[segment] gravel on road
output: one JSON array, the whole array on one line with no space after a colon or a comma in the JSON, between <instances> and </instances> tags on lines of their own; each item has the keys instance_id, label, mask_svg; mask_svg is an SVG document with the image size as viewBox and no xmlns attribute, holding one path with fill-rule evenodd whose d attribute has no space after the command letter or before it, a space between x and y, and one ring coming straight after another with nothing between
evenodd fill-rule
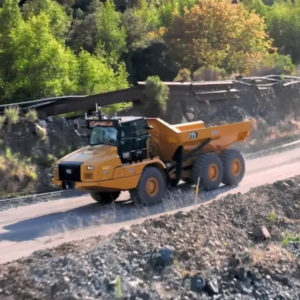
<instances>
[{"instance_id":1,"label":"gravel on road","mask_svg":"<svg viewBox=\"0 0 300 300\"><path fill-rule=\"evenodd\" d=\"M121 299L177 299L211 299L215 300L244 299L256 299L293 300L300 299L300 224L300 176L252 189L246 194L231 194L219 200L209 203L189 212L178 212L174 215L148 220L139 225L134 225L129 229L123 229L107 238L98 237L61 245L57 248L39 251L26 258L5 264L0 266L0 299L30 300Z\"/></svg>"}]
</instances>

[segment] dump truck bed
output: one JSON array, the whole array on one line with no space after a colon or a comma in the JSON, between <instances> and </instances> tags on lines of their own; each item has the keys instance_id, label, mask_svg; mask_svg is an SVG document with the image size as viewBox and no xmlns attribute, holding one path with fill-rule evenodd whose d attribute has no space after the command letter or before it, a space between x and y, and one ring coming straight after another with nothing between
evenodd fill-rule
<instances>
[{"instance_id":1,"label":"dump truck bed","mask_svg":"<svg viewBox=\"0 0 300 300\"><path fill-rule=\"evenodd\" d=\"M148 118L147 121L153 128L150 132L154 140L154 146L159 152L160 157L164 161L171 161L175 152L179 146L183 145L185 153L193 150L203 143L208 139L211 139L211 142L203 148L202 152L219 152L230 147L233 143L241 142L247 139L253 128L253 124L249 121L240 122L236 123L209 127L205 127L205 122L199 121L181 124L171 125L158 118Z\"/></svg>"}]
</instances>

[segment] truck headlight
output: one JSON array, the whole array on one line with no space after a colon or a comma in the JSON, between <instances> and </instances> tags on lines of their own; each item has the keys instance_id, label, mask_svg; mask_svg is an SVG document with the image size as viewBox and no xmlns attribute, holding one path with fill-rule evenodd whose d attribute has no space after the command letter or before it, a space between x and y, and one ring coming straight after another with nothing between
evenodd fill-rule
<instances>
[{"instance_id":1,"label":"truck headlight","mask_svg":"<svg viewBox=\"0 0 300 300\"><path fill-rule=\"evenodd\" d=\"M87 168L86 166L87 170L92 171L90 170L94 170L94 166L87 166Z\"/></svg>"}]
</instances>

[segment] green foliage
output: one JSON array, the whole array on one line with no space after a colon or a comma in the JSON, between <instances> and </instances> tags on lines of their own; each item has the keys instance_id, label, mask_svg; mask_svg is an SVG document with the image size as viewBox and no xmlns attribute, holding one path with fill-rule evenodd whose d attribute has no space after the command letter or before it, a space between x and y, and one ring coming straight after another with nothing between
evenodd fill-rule
<instances>
[{"instance_id":1,"label":"green foliage","mask_svg":"<svg viewBox=\"0 0 300 300\"><path fill-rule=\"evenodd\" d=\"M238 4L232 4L230 0L133 0L109 1L89 0L27 0L20 10L17 0L2 0L0 10L0 102L9 103L62 95L100 93L124 88L137 81L143 81L154 75L165 81L190 80L193 71L193 80L210 80L223 79L233 72L264 74L269 71L278 74L295 74L294 64L300 64L300 0L246 0ZM122 104L107 108L111 112L121 108ZM273 46L279 50L274 52Z\"/></svg>"},{"instance_id":2,"label":"green foliage","mask_svg":"<svg viewBox=\"0 0 300 300\"><path fill-rule=\"evenodd\" d=\"M36 165L43 168L48 168L53 167L57 160L57 158L52 154L47 154L46 157L42 156L37 156L33 157L33 160Z\"/></svg>"},{"instance_id":3,"label":"green foliage","mask_svg":"<svg viewBox=\"0 0 300 300\"><path fill-rule=\"evenodd\" d=\"M20 114L19 116L20 111L19 107L9 106L11 107L7 107L4 111L4 114L8 122L9 126L9 132L11 128L12 123L13 124L14 124L18 123L20 119Z\"/></svg>"},{"instance_id":4,"label":"green foliage","mask_svg":"<svg viewBox=\"0 0 300 300\"><path fill-rule=\"evenodd\" d=\"M0 130L4 127L6 119L6 116L5 115L1 115L0 118Z\"/></svg>"},{"instance_id":5,"label":"green foliage","mask_svg":"<svg viewBox=\"0 0 300 300\"><path fill-rule=\"evenodd\" d=\"M66 39L68 31L71 25L71 17L67 15L64 9L60 4L55 1L49 0L42 0L44 1L36 0L31 0L27 1L23 7L23 15L25 20L30 20L34 16L38 16L43 13L45 13L49 19L49 26L53 35L59 39Z\"/></svg>"},{"instance_id":6,"label":"green foliage","mask_svg":"<svg viewBox=\"0 0 300 300\"><path fill-rule=\"evenodd\" d=\"M116 11L114 2L112 0L108 0L103 4L98 12L98 18L97 22L98 28L98 42L102 50L102 45L105 53L109 54L108 57L112 62L119 59L120 56L123 51L126 51L126 33L125 29L121 24L122 17L121 13Z\"/></svg>"},{"instance_id":7,"label":"green foliage","mask_svg":"<svg viewBox=\"0 0 300 300\"><path fill-rule=\"evenodd\" d=\"M110 66L106 59L92 55L85 51L82 51L78 57L78 63L79 69L78 76L78 90L80 94L87 93L85 94L101 93L115 90L128 87L127 76L128 76L123 63L120 63L117 69L115 70Z\"/></svg>"},{"instance_id":8,"label":"green foliage","mask_svg":"<svg viewBox=\"0 0 300 300\"><path fill-rule=\"evenodd\" d=\"M5 153L2 155L0 155L0 175L1 179L0 186L0 194L7 196L13 193L17 192L21 192L32 191L38 178L36 170L36 166L32 164L30 160L22 160L22 159L19 153L12 153L11 149L7 147Z\"/></svg>"},{"instance_id":9,"label":"green foliage","mask_svg":"<svg viewBox=\"0 0 300 300\"><path fill-rule=\"evenodd\" d=\"M153 101L154 101L158 104L159 104L160 109L165 113L167 109L167 103L169 96L169 87L161 81L159 77L157 76L151 76L147 78L146 83L145 90L145 94L148 100Z\"/></svg>"},{"instance_id":10,"label":"green foliage","mask_svg":"<svg viewBox=\"0 0 300 300\"><path fill-rule=\"evenodd\" d=\"M272 212L268 215L267 220L270 222L275 222L277 219L278 218L275 212L274 211Z\"/></svg>"},{"instance_id":11,"label":"green foliage","mask_svg":"<svg viewBox=\"0 0 300 300\"><path fill-rule=\"evenodd\" d=\"M225 70L217 67L204 67L200 68L193 73L193 80L196 81L210 81L225 80L228 75Z\"/></svg>"},{"instance_id":12,"label":"green foliage","mask_svg":"<svg viewBox=\"0 0 300 300\"><path fill-rule=\"evenodd\" d=\"M241 3L250 11L253 11L258 14L262 16L266 17L267 13L268 13L269 7L261 0L245 0Z\"/></svg>"},{"instance_id":13,"label":"green foliage","mask_svg":"<svg viewBox=\"0 0 300 300\"><path fill-rule=\"evenodd\" d=\"M178 74L174 80L175 81L185 82L186 81L191 81L191 74L190 70L189 70L185 68L183 69L181 69L178 73Z\"/></svg>"},{"instance_id":14,"label":"green foliage","mask_svg":"<svg viewBox=\"0 0 300 300\"><path fill-rule=\"evenodd\" d=\"M36 110L28 110L25 115L25 120L28 122L36 122L38 119L38 114Z\"/></svg>"},{"instance_id":15,"label":"green foliage","mask_svg":"<svg viewBox=\"0 0 300 300\"><path fill-rule=\"evenodd\" d=\"M283 245L287 245L291 243L300 243L300 236L296 235L293 235L289 232L288 231L285 235L285 237L283 241Z\"/></svg>"},{"instance_id":16,"label":"green foliage","mask_svg":"<svg viewBox=\"0 0 300 300\"><path fill-rule=\"evenodd\" d=\"M295 67L292 62L291 57L287 55L282 55L278 53L275 53L264 56L262 60L254 64L251 71L251 75L257 75L264 76L269 74L284 75L282 74L289 75L293 75L295 72Z\"/></svg>"},{"instance_id":17,"label":"green foliage","mask_svg":"<svg viewBox=\"0 0 300 300\"><path fill-rule=\"evenodd\" d=\"M266 17L268 28L270 35L274 40L274 44L279 50L281 54L290 55L294 63L300 63L300 1L298 0L292 1L288 0L286 1L276 1L275 3L269 11Z\"/></svg>"}]
</instances>

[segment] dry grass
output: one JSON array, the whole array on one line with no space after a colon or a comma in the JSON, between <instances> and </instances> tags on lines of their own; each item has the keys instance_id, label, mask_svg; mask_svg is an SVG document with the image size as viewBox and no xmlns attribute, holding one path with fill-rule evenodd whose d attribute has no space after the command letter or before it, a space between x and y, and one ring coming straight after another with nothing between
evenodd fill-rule
<instances>
[{"instance_id":1,"label":"dry grass","mask_svg":"<svg viewBox=\"0 0 300 300\"><path fill-rule=\"evenodd\" d=\"M38 119L38 114L36 110L31 110L27 111L24 117L27 122L36 122Z\"/></svg>"},{"instance_id":2,"label":"dry grass","mask_svg":"<svg viewBox=\"0 0 300 300\"><path fill-rule=\"evenodd\" d=\"M6 153L0 156L0 175L1 179L0 184L0 189L3 195L9 195L16 192L24 192L26 191L31 192L34 188L37 180L36 165L31 164L29 160L22 160L19 154L12 154L10 148L6 148Z\"/></svg>"},{"instance_id":3,"label":"dry grass","mask_svg":"<svg viewBox=\"0 0 300 300\"><path fill-rule=\"evenodd\" d=\"M266 248L250 248L249 251L253 260L254 264L261 264L266 265L275 264L281 261L282 260L286 260L292 262L296 262L296 258L295 257L292 253L285 249L280 245L279 245L274 244L270 245Z\"/></svg>"},{"instance_id":4,"label":"dry grass","mask_svg":"<svg viewBox=\"0 0 300 300\"><path fill-rule=\"evenodd\" d=\"M9 126L9 133L11 130L11 125L13 124L17 124L20 120L20 111L19 107L10 106L12 107L7 107L4 112L4 114L8 122Z\"/></svg>"},{"instance_id":5,"label":"dry grass","mask_svg":"<svg viewBox=\"0 0 300 300\"><path fill-rule=\"evenodd\" d=\"M36 128L36 132L40 139L41 140L43 141L47 139L47 132L46 128L43 127L37 124L35 124Z\"/></svg>"},{"instance_id":6,"label":"dry grass","mask_svg":"<svg viewBox=\"0 0 300 300\"><path fill-rule=\"evenodd\" d=\"M4 115L2 116L0 116L0 130L4 127L6 119L6 116Z\"/></svg>"}]
</instances>

